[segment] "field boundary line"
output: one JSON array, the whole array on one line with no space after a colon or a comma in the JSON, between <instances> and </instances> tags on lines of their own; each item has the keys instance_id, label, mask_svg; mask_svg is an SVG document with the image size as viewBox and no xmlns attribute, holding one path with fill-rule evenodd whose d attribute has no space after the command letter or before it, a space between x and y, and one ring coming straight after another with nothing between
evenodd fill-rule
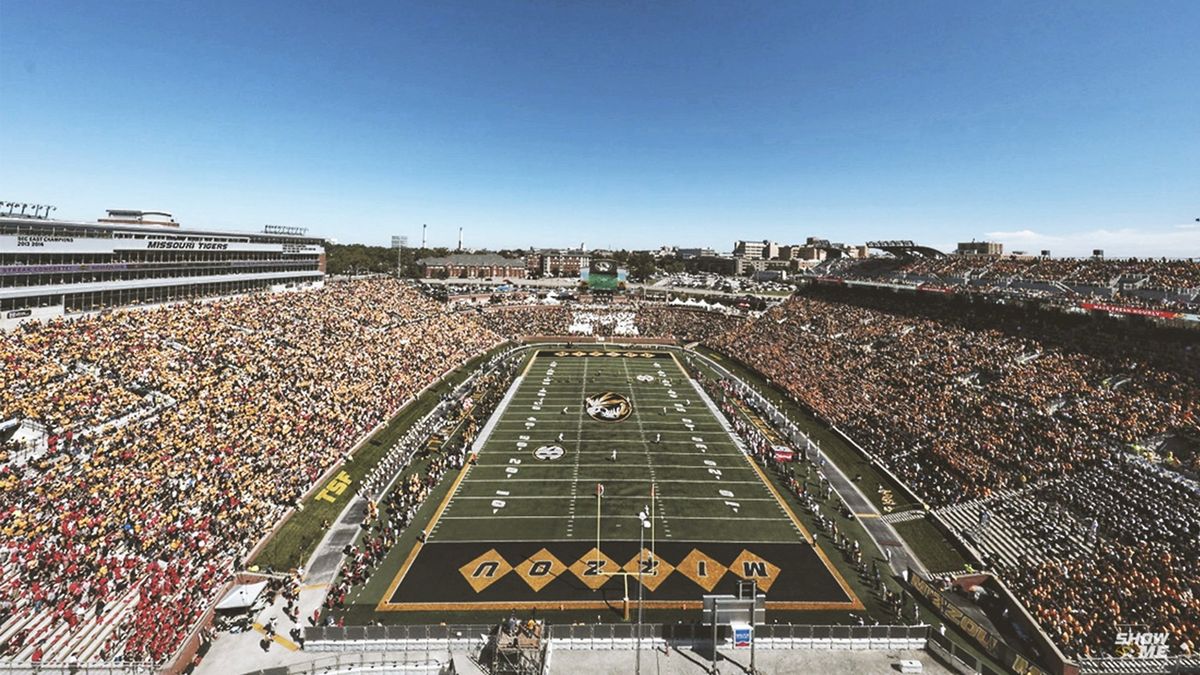
<instances>
[{"instance_id":1,"label":"field boundary line","mask_svg":"<svg viewBox=\"0 0 1200 675\"><path fill-rule=\"evenodd\" d=\"M391 599L426 543L419 538L376 607L376 611L386 611L384 607ZM478 453L494 428L493 422L499 417L498 413L506 410L517 388L524 380L524 375L516 377L495 411L480 433L472 447L472 453ZM473 465L468 459L461 470L425 529L426 539L436 526L442 515L458 491Z\"/></svg>"},{"instance_id":2,"label":"field boundary line","mask_svg":"<svg viewBox=\"0 0 1200 675\"><path fill-rule=\"evenodd\" d=\"M863 610L865 606L836 567L828 557L817 541L816 537L810 533L778 491L775 486L749 454L744 454L745 459L755 471L769 491L775 496L779 505L791 519L843 591L855 606L855 610ZM723 423L728 425L728 421L719 411L712 400L696 381L689 378L689 381Z\"/></svg>"}]
</instances>

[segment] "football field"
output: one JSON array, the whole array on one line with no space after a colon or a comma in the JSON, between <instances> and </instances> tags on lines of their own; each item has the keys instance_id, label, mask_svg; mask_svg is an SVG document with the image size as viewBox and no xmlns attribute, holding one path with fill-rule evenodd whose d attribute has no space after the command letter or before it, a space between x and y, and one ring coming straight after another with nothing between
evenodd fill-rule
<instances>
[{"instance_id":1,"label":"football field","mask_svg":"<svg viewBox=\"0 0 1200 675\"><path fill-rule=\"evenodd\" d=\"M534 355L476 441L477 458L459 476L430 522L426 541L413 547L378 606L379 611L406 611L537 608L546 610L611 607L642 582L647 608L695 609L705 593L736 593L738 581L754 579L776 609L859 609L862 605L758 467L746 457L714 407L670 351L634 349L542 349Z\"/></svg>"}]
</instances>

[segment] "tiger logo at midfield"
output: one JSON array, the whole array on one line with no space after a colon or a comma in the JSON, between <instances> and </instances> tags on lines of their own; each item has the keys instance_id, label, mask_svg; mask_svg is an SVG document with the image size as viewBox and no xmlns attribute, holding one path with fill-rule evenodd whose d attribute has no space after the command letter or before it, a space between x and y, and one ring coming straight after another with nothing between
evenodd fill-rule
<instances>
[{"instance_id":1,"label":"tiger logo at midfield","mask_svg":"<svg viewBox=\"0 0 1200 675\"><path fill-rule=\"evenodd\" d=\"M627 418L632 413L632 405L627 397L614 392L603 392L598 394L590 396L585 399L586 411L590 417L598 421L609 422L619 422Z\"/></svg>"}]
</instances>

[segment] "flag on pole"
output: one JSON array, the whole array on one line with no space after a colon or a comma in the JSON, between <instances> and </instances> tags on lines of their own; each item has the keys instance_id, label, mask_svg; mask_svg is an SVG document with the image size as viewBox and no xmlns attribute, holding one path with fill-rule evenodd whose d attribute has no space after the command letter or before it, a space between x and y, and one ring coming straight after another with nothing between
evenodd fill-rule
<instances>
[{"instance_id":1,"label":"flag on pole","mask_svg":"<svg viewBox=\"0 0 1200 675\"><path fill-rule=\"evenodd\" d=\"M601 483L597 483L596 488L596 496L599 498L604 495L604 487Z\"/></svg>"}]
</instances>

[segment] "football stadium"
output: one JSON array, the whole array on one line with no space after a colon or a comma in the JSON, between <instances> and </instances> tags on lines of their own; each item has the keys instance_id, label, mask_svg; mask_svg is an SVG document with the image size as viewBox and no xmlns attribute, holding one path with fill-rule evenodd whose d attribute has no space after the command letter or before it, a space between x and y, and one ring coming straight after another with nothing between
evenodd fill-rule
<instances>
[{"instance_id":1,"label":"football stadium","mask_svg":"<svg viewBox=\"0 0 1200 675\"><path fill-rule=\"evenodd\" d=\"M0 0L0 346L0 675L419 675L697 674L1200 675L1200 217L1195 72L1195 3L922 4L536 3L514 0L467 3L40 3Z\"/></svg>"}]
</instances>

